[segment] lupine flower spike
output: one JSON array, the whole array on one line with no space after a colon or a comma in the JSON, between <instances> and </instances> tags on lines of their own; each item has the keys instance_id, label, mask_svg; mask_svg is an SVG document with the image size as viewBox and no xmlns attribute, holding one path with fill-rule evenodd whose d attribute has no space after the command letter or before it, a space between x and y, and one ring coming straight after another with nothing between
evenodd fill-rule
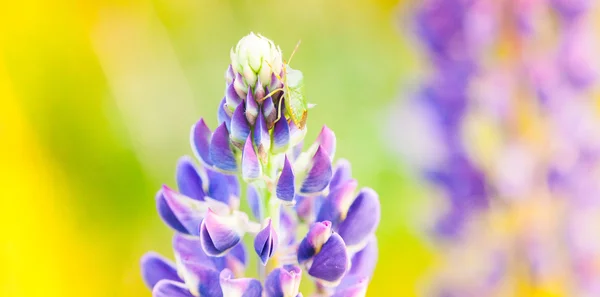
<instances>
[{"instance_id":1,"label":"lupine flower spike","mask_svg":"<svg viewBox=\"0 0 600 297\"><path fill-rule=\"evenodd\" d=\"M306 151L301 152L307 128L307 103L303 91L302 73L283 61L280 48L263 36L252 33L242 39L230 53L231 63L225 73L225 94L218 106L217 114L218 122L213 131L202 118L192 126L190 140L192 151L198 162L186 156L179 160L176 171L176 188L165 185L160 188L155 199L159 216L176 233L173 240L174 262L152 251L144 255L141 262L143 280L156 297L301 297L300 286L304 270L311 277L304 282L313 282L317 296L356 297L365 296L377 259L376 229L379 223L380 207L377 194L371 188L360 189L356 195L357 181L352 179L349 161L340 160L333 166L336 144L335 132L325 126L315 141ZM252 256L258 259L258 279L245 277L248 252L243 239L247 234L254 237ZM250 215L239 210L242 198L251 209ZM240 180L247 184L245 198L241 197ZM299 230L308 230L307 234L298 234Z\"/></svg>"}]
</instances>

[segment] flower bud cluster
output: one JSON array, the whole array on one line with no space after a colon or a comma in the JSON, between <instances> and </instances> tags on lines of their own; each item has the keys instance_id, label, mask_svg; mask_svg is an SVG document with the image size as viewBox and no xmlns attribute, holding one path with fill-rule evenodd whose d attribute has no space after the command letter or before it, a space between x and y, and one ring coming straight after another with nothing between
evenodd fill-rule
<instances>
[{"instance_id":1,"label":"flower bud cluster","mask_svg":"<svg viewBox=\"0 0 600 297\"><path fill-rule=\"evenodd\" d=\"M355 297L364 296L377 259L377 242L374 234L380 219L380 206L377 194L367 187L356 193L357 181L352 179L349 161L340 160L333 166L336 147L335 133L324 126L317 138L306 150L302 152L306 126L293 120L284 107L288 100L286 66L281 57L281 50L265 37L252 33L242 39L231 53L231 64L226 72L225 95L218 109L219 125L212 131L202 118L191 128L191 145L199 164L189 157L181 157L176 172L177 190L164 185L157 194L156 201L158 212L163 221L176 232L173 242L175 263L151 251L142 258L142 276L155 297L203 296L212 297L302 297L299 289L304 270L315 284L317 296ZM243 239L247 233L253 237L254 253L258 260L259 279L244 277L249 257ZM247 214L239 209L243 195L252 213ZM246 185L246 195L241 194L240 177Z\"/></svg>"}]
</instances>

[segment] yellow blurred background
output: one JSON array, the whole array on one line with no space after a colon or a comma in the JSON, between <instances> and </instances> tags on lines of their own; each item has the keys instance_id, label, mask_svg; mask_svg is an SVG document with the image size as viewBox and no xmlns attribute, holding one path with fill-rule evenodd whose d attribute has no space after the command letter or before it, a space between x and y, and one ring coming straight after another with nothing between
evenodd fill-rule
<instances>
[{"instance_id":1,"label":"yellow blurred background","mask_svg":"<svg viewBox=\"0 0 600 297\"><path fill-rule=\"evenodd\" d=\"M139 257L151 249L169 255L172 231L162 224L155 210L154 194L161 184L174 184L174 165L179 156L191 153L188 143L188 128L201 116L216 124L216 109L223 95L224 73L229 62L229 49L243 36L252 31L261 33L280 44L286 57L300 38L302 44L293 61L294 67L304 72L309 102L317 104L309 116L309 139L314 139L321 125L326 124L337 133L338 155L352 161L354 174L362 186L370 186L379 192L383 208L379 231L380 260L368 296L415 296L423 274L430 267L432 257L413 227L414 210L421 190L386 149L383 143L386 108L399 94L399 81L410 79L416 66L414 49L405 35L397 1L262 1L148 0L34 1L26 0L5 2L0 13L0 183L2 190L0 212L0 296L151 296L139 277Z\"/></svg>"}]
</instances>

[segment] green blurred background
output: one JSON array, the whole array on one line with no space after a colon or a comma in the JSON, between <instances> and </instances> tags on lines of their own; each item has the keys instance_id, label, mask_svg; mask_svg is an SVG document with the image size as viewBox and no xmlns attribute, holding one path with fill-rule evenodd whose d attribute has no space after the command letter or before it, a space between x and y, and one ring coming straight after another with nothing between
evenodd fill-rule
<instances>
[{"instance_id":1,"label":"green blurred background","mask_svg":"<svg viewBox=\"0 0 600 297\"><path fill-rule=\"evenodd\" d=\"M380 259L368 296L416 296L423 276L431 265L432 257L413 226L421 189L403 170L400 161L388 151L385 142L386 109L400 94L400 82L410 80L417 67L415 48L403 27L401 4L396 1L240 1L168 0L8 1L0 12L0 185L2 189L0 256L0 296L150 296L139 275L139 257L149 249L169 255L172 231L163 225L155 211L154 194L162 183L174 185L174 165L179 156L191 153L188 142L189 127L201 116L216 126L216 110L224 90L224 72L229 62L229 49L251 31L261 33L278 43L288 57L299 38L303 42L294 58L293 67L304 71L308 100L318 105L309 115L309 142L325 123L337 133L338 156L349 159L360 185L373 187L380 194L383 211L379 229Z\"/></svg>"}]
</instances>

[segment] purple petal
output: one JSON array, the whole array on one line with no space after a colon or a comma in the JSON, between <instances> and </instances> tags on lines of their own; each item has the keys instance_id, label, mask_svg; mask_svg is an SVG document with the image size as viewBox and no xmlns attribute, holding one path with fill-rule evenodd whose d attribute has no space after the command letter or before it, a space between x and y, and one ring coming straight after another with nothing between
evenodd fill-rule
<instances>
[{"instance_id":1,"label":"purple petal","mask_svg":"<svg viewBox=\"0 0 600 297\"><path fill-rule=\"evenodd\" d=\"M272 271L267 277L265 281L265 287L266 297L291 297L298 296L299 292L299 287L301 280L302 274L302 270L298 266L294 265L288 265L281 268L277 268Z\"/></svg>"},{"instance_id":2,"label":"purple petal","mask_svg":"<svg viewBox=\"0 0 600 297\"><path fill-rule=\"evenodd\" d=\"M245 227L247 220L243 213L237 212L231 215L223 216L218 215L209 209L204 220L202 222L200 230L200 239L203 250L210 256L222 256L226 253L240 242L245 232Z\"/></svg>"},{"instance_id":3,"label":"purple petal","mask_svg":"<svg viewBox=\"0 0 600 297\"><path fill-rule=\"evenodd\" d=\"M353 256L351 260L351 267L348 273L350 275L355 275L361 277L371 278L375 269L377 263L378 257L378 253L377 240L375 236L371 235L366 246L360 251Z\"/></svg>"},{"instance_id":4,"label":"purple petal","mask_svg":"<svg viewBox=\"0 0 600 297\"><path fill-rule=\"evenodd\" d=\"M147 287L151 289L161 280L164 279L182 282L181 278L177 274L177 270L173 262L158 254L154 252L149 252L142 256L141 261L141 265L142 277Z\"/></svg>"},{"instance_id":5,"label":"purple petal","mask_svg":"<svg viewBox=\"0 0 600 297\"><path fill-rule=\"evenodd\" d=\"M247 121L245 114L245 108L244 104L240 104L235 110L232 117L231 124L231 132L230 137L233 144L237 147L241 149L246 139L250 134L250 126Z\"/></svg>"},{"instance_id":6,"label":"purple petal","mask_svg":"<svg viewBox=\"0 0 600 297\"><path fill-rule=\"evenodd\" d=\"M290 130L289 125L286 119L282 117L282 118L277 121L274 126L273 136L272 143L271 151L274 153L281 153L285 152L288 148L290 143Z\"/></svg>"},{"instance_id":7,"label":"purple petal","mask_svg":"<svg viewBox=\"0 0 600 297\"><path fill-rule=\"evenodd\" d=\"M271 219L267 217L266 222L266 226L260 231L257 234L254 241L254 247L255 251L259 257L263 265L266 265L268 259L272 257L277 247L278 239L277 234L271 223Z\"/></svg>"},{"instance_id":8,"label":"purple petal","mask_svg":"<svg viewBox=\"0 0 600 297\"><path fill-rule=\"evenodd\" d=\"M326 151L330 159L332 160L335 154L336 146L336 138L334 132L326 126L323 126L323 127L320 133L317 138L316 142Z\"/></svg>"},{"instance_id":9,"label":"purple petal","mask_svg":"<svg viewBox=\"0 0 600 297\"><path fill-rule=\"evenodd\" d=\"M229 142L229 133L224 122L214 132L210 142L209 156L211 161L215 167L226 172L235 172L237 169L237 165L235 156Z\"/></svg>"},{"instance_id":10,"label":"purple petal","mask_svg":"<svg viewBox=\"0 0 600 297\"><path fill-rule=\"evenodd\" d=\"M255 151L250 135L248 135L246 141L244 145L242 157L242 176L244 180L248 182L260 178L262 175L262 166Z\"/></svg>"},{"instance_id":11,"label":"purple petal","mask_svg":"<svg viewBox=\"0 0 600 297\"><path fill-rule=\"evenodd\" d=\"M234 83L227 85L225 97L226 101L226 107L231 111L235 110L243 101L242 100L236 91Z\"/></svg>"},{"instance_id":12,"label":"purple petal","mask_svg":"<svg viewBox=\"0 0 600 297\"><path fill-rule=\"evenodd\" d=\"M208 268L214 269L218 268L213 262L213 258L209 257L202 249L200 239L197 237L188 236L176 233L173 238L173 248L177 265L180 270L184 270L186 266L191 266L189 265L195 264L204 266Z\"/></svg>"},{"instance_id":13,"label":"purple petal","mask_svg":"<svg viewBox=\"0 0 600 297\"><path fill-rule=\"evenodd\" d=\"M162 189L157 192L156 197L157 208L159 215L164 222L170 227L179 232L187 234L189 233L187 229L183 226L177 217L173 212L167 203L163 194Z\"/></svg>"},{"instance_id":14,"label":"purple petal","mask_svg":"<svg viewBox=\"0 0 600 297\"><path fill-rule=\"evenodd\" d=\"M231 118L231 112L226 106L226 101L225 97L224 97L221 102L218 109L217 118L219 124L224 123L226 124L228 130L230 130Z\"/></svg>"},{"instance_id":15,"label":"purple petal","mask_svg":"<svg viewBox=\"0 0 600 297\"><path fill-rule=\"evenodd\" d=\"M351 167L351 165L348 160L344 159L339 159L341 160L338 160L335 166L333 176L329 185L330 189L334 189L346 181L352 178Z\"/></svg>"},{"instance_id":16,"label":"purple petal","mask_svg":"<svg viewBox=\"0 0 600 297\"><path fill-rule=\"evenodd\" d=\"M282 170L277 182L276 189L276 194L277 198L287 202L291 202L294 201L295 191L295 179L291 163L285 155L284 164Z\"/></svg>"},{"instance_id":17,"label":"purple petal","mask_svg":"<svg viewBox=\"0 0 600 297\"><path fill-rule=\"evenodd\" d=\"M184 270L184 278L186 286L189 288L190 292L193 296L201 296L222 297L222 291L219 282L219 271L202 264L193 262L187 262L183 262Z\"/></svg>"},{"instance_id":18,"label":"purple petal","mask_svg":"<svg viewBox=\"0 0 600 297\"><path fill-rule=\"evenodd\" d=\"M240 73L236 73L236 77L235 77L233 85L234 85L235 91L237 94L239 98L244 98L246 95L246 91L248 88L248 87L245 81L242 77Z\"/></svg>"},{"instance_id":19,"label":"purple petal","mask_svg":"<svg viewBox=\"0 0 600 297\"><path fill-rule=\"evenodd\" d=\"M179 159L176 172L176 177L178 188L180 193L191 198L202 201L205 195L203 188L202 180L194 164L190 157L184 156Z\"/></svg>"},{"instance_id":20,"label":"purple petal","mask_svg":"<svg viewBox=\"0 0 600 297\"><path fill-rule=\"evenodd\" d=\"M255 218L262 221L263 214L262 213L262 200L259 193L253 185L249 184L247 188L247 200L254 218Z\"/></svg>"},{"instance_id":21,"label":"purple petal","mask_svg":"<svg viewBox=\"0 0 600 297\"><path fill-rule=\"evenodd\" d=\"M274 126L276 118L277 118L277 111L274 104L273 99L272 97L269 97L264 100L262 104L262 108L263 114L265 118L267 126L267 130L270 130Z\"/></svg>"},{"instance_id":22,"label":"purple petal","mask_svg":"<svg viewBox=\"0 0 600 297\"><path fill-rule=\"evenodd\" d=\"M258 280L250 278L238 278L236 279L231 271L225 268L220 274L220 284L223 292L223 296L230 297L262 297L262 288L261 284Z\"/></svg>"},{"instance_id":23,"label":"purple petal","mask_svg":"<svg viewBox=\"0 0 600 297\"><path fill-rule=\"evenodd\" d=\"M227 205L231 206L232 202L232 198L236 198L239 197L239 184L237 184L237 178L236 176L224 174L214 170L206 169L206 173L208 178L208 196ZM236 191L238 192L236 196Z\"/></svg>"},{"instance_id":24,"label":"purple petal","mask_svg":"<svg viewBox=\"0 0 600 297\"><path fill-rule=\"evenodd\" d=\"M309 171L305 179L302 184L300 191L303 194L311 194L318 193L322 191L326 188L330 181L332 176L332 168L330 159L325 150L320 146L319 146L312 159L311 166Z\"/></svg>"},{"instance_id":25,"label":"purple petal","mask_svg":"<svg viewBox=\"0 0 600 297\"><path fill-rule=\"evenodd\" d=\"M254 142L257 147L258 153L259 158L265 162L267 153L270 148L270 136L268 131L266 122L261 110L259 112L256 123L254 129Z\"/></svg>"},{"instance_id":26,"label":"purple petal","mask_svg":"<svg viewBox=\"0 0 600 297\"><path fill-rule=\"evenodd\" d=\"M158 282L154 287L152 293L152 297L194 297L187 288L185 284L178 282L170 280L165 279Z\"/></svg>"},{"instance_id":27,"label":"purple petal","mask_svg":"<svg viewBox=\"0 0 600 297\"><path fill-rule=\"evenodd\" d=\"M191 145L194 152L197 158L201 161L207 166L212 166L212 162L210 159L210 141L212 133L202 118L192 127L191 136Z\"/></svg>"},{"instance_id":28,"label":"purple petal","mask_svg":"<svg viewBox=\"0 0 600 297\"><path fill-rule=\"evenodd\" d=\"M255 92L254 97L255 95L255 100L260 102L261 101L263 100L266 94L265 89L260 80L257 80L257 82L255 88Z\"/></svg>"},{"instance_id":29,"label":"purple petal","mask_svg":"<svg viewBox=\"0 0 600 297\"><path fill-rule=\"evenodd\" d=\"M310 223L315 221L316 217L316 210L320 209L321 207L322 200L324 200L322 196L310 196L296 195L294 199L296 203L295 203L294 207L296 211L298 218L305 222ZM319 220L319 221L328 220L328 219Z\"/></svg>"},{"instance_id":30,"label":"purple petal","mask_svg":"<svg viewBox=\"0 0 600 297\"><path fill-rule=\"evenodd\" d=\"M258 115L259 106L257 100L253 95L250 88L249 87L248 91L245 104L246 104L246 112L245 114L247 119L250 124L250 125L254 125L256 121L256 119Z\"/></svg>"},{"instance_id":31,"label":"purple petal","mask_svg":"<svg viewBox=\"0 0 600 297\"><path fill-rule=\"evenodd\" d=\"M308 274L319 280L321 284L328 286L335 286L342 278L348 269L348 256L343 239L337 234L337 233L333 233L322 247L321 251L316 254L308 271Z\"/></svg>"},{"instance_id":32,"label":"purple petal","mask_svg":"<svg viewBox=\"0 0 600 297\"><path fill-rule=\"evenodd\" d=\"M317 216L317 221L330 220L333 224L334 228L337 228L340 222L345 218L350 207L354 199L354 193L358 184L356 180L350 179L342 185L335 188L330 192L326 199L323 200L323 204L321 207Z\"/></svg>"},{"instance_id":33,"label":"purple petal","mask_svg":"<svg viewBox=\"0 0 600 297\"><path fill-rule=\"evenodd\" d=\"M365 297L368 285L368 278L358 278L354 276L350 278L344 277L341 284L337 287L335 292L331 297ZM346 285L341 285L345 282L349 283Z\"/></svg>"},{"instance_id":34,"label":"purple petal","mask_svg":"<svg viewBox=\"0 0 600 297\"><path fill-rule=\"evenodd\" d=\"M166 186L163 186L162 191L163 195L168 206L174 215L185 229L187 230L186 234L198 235L198 227L204 216L206 209L204 202L196 200L180 194L172 190Z\"/></svg>"},{"instance_id":35,"label":"purple petal","mask_svg":"<svg viewBox=\"0 0 600 297\"><path fill-rule=\"evenodd\" d=\"M298 251L298 262L302 264L303 263L309 260L317 253L321 250L324 244L328 241L332 234L331 227L332 227L331 222L327 221L322 222L317 222L312 224L306 236L302 241L299 246Z\"/></svg>"},{"instance_id":36,"label":"purple petal","mask_svg":"<svg viewBox=\"0 0 600 297\"><path fill-rule=\"evenodd\" d=\"M338 231L340 235L344 240L347 246L353 248L356 246L362 247L371 234L375 231L379 223L381 210L378 196L376 192L371 189L367 188L362 190L352 204L345 219L340 225Z\"/></svg>"},{"instance_id":37,"label":"purple petal","mask_svg":"<svg viewBox=\"0 0 600 297\"><path fill-rule=\"evenodd\" d=\"M233 81L235 77L235 73L231 64L230 64L227 69L225 75L226 82L227 84L231 84Z\"/></svg>"}]
</instances>

